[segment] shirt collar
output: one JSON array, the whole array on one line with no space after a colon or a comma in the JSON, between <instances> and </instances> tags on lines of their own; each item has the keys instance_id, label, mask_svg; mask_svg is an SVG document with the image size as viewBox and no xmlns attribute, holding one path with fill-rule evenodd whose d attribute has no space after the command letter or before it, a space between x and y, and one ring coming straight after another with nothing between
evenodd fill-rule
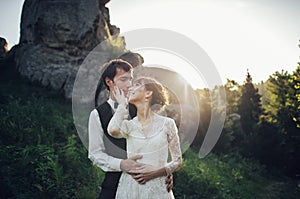
<instances>
[{"instance_id":1,"label":"shirt collar","mask_svg":"<svg viewBox=\"0 0 300 199\"><path fill-rule=\"evenodd\" d=\"M108 105L109 104L113 110L115 110L114 107L114 105L115 101L110 98L107 100Z\"/></svg>"}]
</instances>

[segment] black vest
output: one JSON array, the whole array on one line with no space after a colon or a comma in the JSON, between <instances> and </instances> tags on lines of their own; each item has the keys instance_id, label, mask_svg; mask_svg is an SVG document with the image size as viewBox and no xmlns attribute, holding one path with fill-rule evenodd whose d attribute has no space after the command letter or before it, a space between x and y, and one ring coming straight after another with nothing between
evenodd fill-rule
<instances>
[{"instance_id":1,"label":"black vest","mask_svg":"<svg viewBox=\"0 0 300 199\"><path fill-rule=\"evenodd\" d=\"M98 112L103 130L104 134L103 136L103 140L105 148L105 152L109 155L118 158L122 159L126 159L127 156L126 151L126 140L122 138L123 139L117 139L112 137L108 134L107 129L109 122L111 119L113 115L110 105L106 102L95 108ZM119 180L121 175L121 172L106 172L105 177L103 181L101 186L102 188L101 190L99 199L111 199L115 198ZM135 117L136 115L136 110L135 106L131 105L129 105L129 113L131 118Z\"/></svg>"},{"instance_id":2,"label":"black vest","mask_svg":"<svg viewBox=\"0 0 300 199\"><path fill-rule=\"evenodd\" d=\"M116 158L125 159L127 158L126 149L126 140L123 138L115 138L109 135L107 131L107 128L110 121L113 115L112 109L110 105L106 102L95 108L98 112L103 131L104 133L103 140L105 148L105 151L107 154ZM129 107L129 113L131 117L132 118L136 116L136 110L135 106L130 104Z\"/></svg>"}]
</instances>

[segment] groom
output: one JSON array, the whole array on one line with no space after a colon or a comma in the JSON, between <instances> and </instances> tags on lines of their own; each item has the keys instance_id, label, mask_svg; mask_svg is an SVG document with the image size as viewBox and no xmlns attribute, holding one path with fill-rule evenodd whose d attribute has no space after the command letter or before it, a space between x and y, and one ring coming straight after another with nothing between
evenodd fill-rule
<instances>
[{"instance_id":1,"label":"groom","mask_svg":"<svg viewBox=\"0 0 300 199\"><path fill-rule=\"evenodd\" d=\"M118 184L122 171L127 172L138 167L144 165L135 161L141 158L141 154L127 159L126 156L126 143L125 139L117 139L110 136L107 131L108 124L113 114L117 107L115 103L115 99L113 93L114 87L116 86L123 90L124 94L127 95L129 87L131 86L132 76L132 66L128 62L118 59L108 63L105 70L102 75L102 80L109 91L109 99L91 112L89 119L89 154L88 156L90 160L104 171L106 172L104 180L101 186L100 199L107 199L114 198L117 190ZM171 190L173 183L172 177L166 179L168 192ZM130 106L129 110L131 118L135 116L136 112L134 108Z\"/></svg>"}]
</instances>

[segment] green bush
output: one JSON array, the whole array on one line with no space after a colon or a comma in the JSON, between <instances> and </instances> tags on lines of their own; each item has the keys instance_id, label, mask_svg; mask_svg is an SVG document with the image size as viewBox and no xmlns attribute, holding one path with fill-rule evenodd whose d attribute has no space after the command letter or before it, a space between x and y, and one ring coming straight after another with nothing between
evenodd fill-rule
<instances>
[{"instance_id":1,"label":"green bush","mask_svg":"<svg viewBox=\"0 0 300 199\"><path fill-rule=\"evenodd\" d=\"M97 198L104 175L100 169L92 165L91 161L87 157L87 152L77 135L73 122L71 107L71 103L63 99L57 93L30 83L21 78L2 75L0 79L0 124L1 128L0 153L0 198ZM270 198L297 198L300 193L296 183L276 172L268 173L264 167L252 159L246 159L235 153L216 155L212 154L200 160L196 152L189 150L184 155L184 160L182 169L174 174L174 193L177 199L196 199L207 198L211 199L226 198L255 198L259 199Z\"/></svg>"},{"instance_id":2,"label":"green bush","mask_svg":"<svg viewBox=\"0 0 300 199\"><path fill-rule=\"evenodd\" d=\"M56 93L50 90L32 84L21 78L12 78L8 80L1 79L0 110L1 141L0 142L0 172L1 176L0 181L0 198L95 198L99 195L101 181L104 173L94 167L87 157L87 151L82 144L77 135L73 122L70 102L63 99Z\"/></svg>"},{"instance_id":3,"label":"green bush","mask_svg":"<svg viewBox=\"0 0 300 199\"><path fill-rule=\"evenodd\" d=\"M188 150L184 155L184 161L182 169L174 174L174 192L177 199L185 198L192 199L204 199L208 198L213 199L225 198L223 199L252 198L297 198L297 194L299 194L299 190L294 182L287 178L273 179L263 166L256 161L243 158L239 154L235 153L224 155L219 155L211 154L201 160L194 151Z\"/></svg>"}]
</instances>

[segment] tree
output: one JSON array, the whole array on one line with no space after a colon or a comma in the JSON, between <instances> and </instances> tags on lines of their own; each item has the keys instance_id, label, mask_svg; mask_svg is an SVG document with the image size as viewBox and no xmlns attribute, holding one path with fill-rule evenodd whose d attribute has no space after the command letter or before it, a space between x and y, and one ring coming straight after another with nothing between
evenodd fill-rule
<instances>
[{"instance_id":1,"label":"tree","mask_svg":"<svg viewBox=\"0 0 300 199\"><path fill-rule=\"evenodd\" d=\"M238 103L238 113L240 114L241 118L241 124L243 129L245 133L249 134L253 132L254 127L257 123L262 112L260 99L261 97L259 93L257 88L255 88L252 82L252 78L248 71L247 70L247 74L246 79L243 86L242 87L241 92L241 96Z\"/></svg>"},{"instance_id":2,"label":"tree","mask_svg":"<svg viewBox=\"0 0 300 199\"><path fill-rule=\"evenodd\" d=\"M210 90L206 88L202 89L197 89L196 91L198 99L200 111L200 120L198 129L197 134L194 139L193 144L192 142L192 147L199 149L203 141L208 129L210 123L211 117L211 111L212 107L211 103L211 97Z\"/></svg>"},{"instance_id":3,"label":"tree","mask_svg":"<svg viewBox=\"0 0 300 199\"><path fill-rule=\"evenodd\" d=\"M295 123L296 126L299 130L300 126L300 62L298 62L298 66L291 76L290 77L289 81L291 84L293 90L292 94L294 95L292 97L291 95L292 102L291 100L290 105L293 110L291 114L292 118L292 119Z\"/></svg>"},{"instance_id":4,"label":"tree","mask_svg":"<svg viewBox=\"0 0 300 199\"><path fill-rule=\"evenodd\" d=\"M282 168L290 175L294 175L300 172L296 165L300 162L299 156L300 148L299 121L300 116L299 109L300 105L298 97L299 93L299 70L299 66L291 75L286 71L276 72L272 75L271 75L267 81L266 91L266 105L264 106L265 112L263 118L271 125L275 126L277 130L272 132L274 136L278 136L275 134L279 133L282 139L278 140L278 143L270 145L269 148L276 148L284 154L280 162L284 162L283 166L279 164L272 164ZM264 135L265 139L269 139L269 137Z\"/></svg>"},{"instance_id":5,"label":"tree","mask_svg":"<svg viewBox=\"0 0 300 199\"><path fill-rule=\"evenodd\" d=\"M224 86L226 94L226 109L227 115L233 114L238 112L238 101L240 93L239 92L239 87L240 87L236 81L227 79L227 81L225 85Z\"/></svg>"}]
</instances>

